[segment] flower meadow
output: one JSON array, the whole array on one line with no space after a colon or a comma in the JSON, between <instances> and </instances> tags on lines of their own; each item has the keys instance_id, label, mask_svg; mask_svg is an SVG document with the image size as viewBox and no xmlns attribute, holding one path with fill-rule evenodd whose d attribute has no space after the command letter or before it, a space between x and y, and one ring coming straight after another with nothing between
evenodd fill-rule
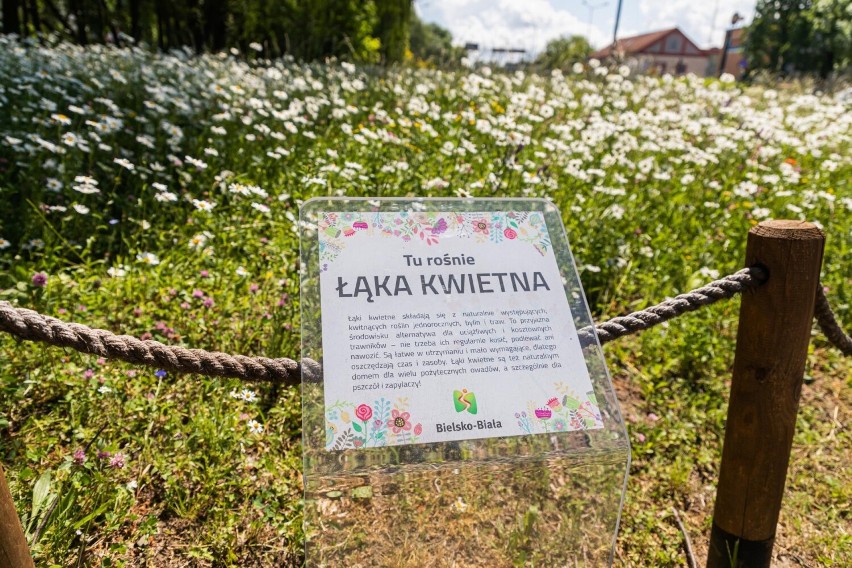
<instances>
[{"instance_id":1,"label":"flower meadow","mask_svg":"<svg viewBox=\"0 0 852 568\"><path fill-rule=\"evenodd\" d=\"M742 267L747 230L766 218L816 221L827 234L822 282L840 321L849 326L852 243L852 96L847 92L813 94L794 84L773 89L693 77L631 77L626 69L591 64L545 76L480 67L458 71L364 68L340 62L308 64L227 53L199 56L97 46L43 45L0 40L0 299L67 320L168 343L235 353L297 358L299 353L298 207L311 196L546 197L560 208L592 312L600 320L657 303ZM0 342L0 455L37 564L111 566L297 566L303 558L300 399L296 389L170 374L1 337ZM706 551L736 332L738 302L731 300L607 346L605 353L633 442L633 462L615 560L625 566L683 564L682 536L670 509L679 509L699 555ZM814 332L776 550L811 565L848 565L852 558L848 503L852 496L849 429L852 367ZM381 406L331 410L353 414L362 424L360 444L371 445L377 436L420 435L401 401L381 401ZM531 531L550 529L521 521L506 543L509 557ZM475 519L477 502L442 495L456 515ZM564 401L553 399L553 428Z\"/></svg>"}]
</instances>

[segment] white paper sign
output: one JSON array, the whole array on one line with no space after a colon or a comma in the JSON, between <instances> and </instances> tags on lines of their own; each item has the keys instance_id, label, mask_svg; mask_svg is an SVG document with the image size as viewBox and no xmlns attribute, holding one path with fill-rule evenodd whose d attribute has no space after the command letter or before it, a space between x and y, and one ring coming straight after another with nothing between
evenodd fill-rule
<instances>
[{"instance_id":1,"label":"white paper sign","mask_svg":"<svg viewBox=\"0 0 852 568\"><path fill-rule=\"evenodd\" d=\"M326 450L334 450L537 434L604 427L579 342L544 218L540 211L471 213L429 212L326 212L319 221Z\"/></svg>"}]
</instances>

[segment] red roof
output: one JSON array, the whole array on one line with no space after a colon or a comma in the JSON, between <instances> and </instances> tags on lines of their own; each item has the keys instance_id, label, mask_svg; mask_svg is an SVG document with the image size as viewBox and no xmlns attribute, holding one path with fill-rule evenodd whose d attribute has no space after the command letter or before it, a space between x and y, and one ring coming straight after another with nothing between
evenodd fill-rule
<instances>
[{"instance_id":1,"label":"red roof","mask_svg":"<svg viewBox=\"0 0 852 568\"><path fill-rule=\"evenodd\" d=\"M640 53L650 47L657 42L676 32L684 36L688 42L693 43L676 27L619 39L617 42L617 47L618 51L626 55ZM602 59L611 56L614 46L610 45L593 53L591 57ZM698 51L703 54L703 49Z\"/></svg>"}]
</instances>

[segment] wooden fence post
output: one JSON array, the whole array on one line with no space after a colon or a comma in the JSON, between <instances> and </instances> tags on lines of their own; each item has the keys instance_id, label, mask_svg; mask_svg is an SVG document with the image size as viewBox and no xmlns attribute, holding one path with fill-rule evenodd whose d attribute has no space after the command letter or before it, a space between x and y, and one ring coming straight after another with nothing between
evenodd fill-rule
<instances>
[{"instance_id":1,"label":"wooden fence post","mask_svg":"<svg viewBox=\"0 0 852 568\"><path fill-rule=\"evenodd\" d=\"M2 466L0 466L0 568L35 568L27 544L6 480Z\"/></svg>"},{"instance_id":2,"label":"wooden fence post","mask_svg":"<svg viewBox=\"0 0 852 568\"><path fill-rule=\"evenodd\" d=\"M761 265L768 270L768 281L760 287L742 296L729 406L707 563L708 568L769 566L786 478L814 312L815 300L822 260L825 237L815 225L806 222L778 220L760 223L749 232L745 266Z\"/></svg>"}]
</instances>

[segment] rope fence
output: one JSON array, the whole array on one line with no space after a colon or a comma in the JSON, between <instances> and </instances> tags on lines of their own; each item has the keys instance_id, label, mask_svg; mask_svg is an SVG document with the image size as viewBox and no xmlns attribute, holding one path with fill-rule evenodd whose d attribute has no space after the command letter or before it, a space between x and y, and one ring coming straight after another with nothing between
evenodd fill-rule
<instances>
[{"instance_id":1,"label":"rope fence","mask_svg":"<svg viewBox=\"0 0 852 568\"><path fill-rule=\"evenodd\" d=\"M831 308L822 286L818 286L815 309L815 317L820 328L831 343L847 356L852 356L852 337L846 334L837 322L835 315Z\"/></svg>"},{"instance_id":2,"label":"rope fence","mask_svg":"<svg viewBox=\"0 0 852 568\"><path fill-rule=\"evenodd\" d=\"M644 330L670 320L683 314L734 296L764 283L768 277L768 272L760 266L755 266L744 269L689 292L664 301L654 306L623 316L619 316L592 327L583 328L577 332L584 347L594 342L594 334L602 345L624 336Z\"/></svg>"},{"instance_id":3,"label":"rope fence","mask_svg":"<svg viewBox=\"0 0 852 568\"><path fill-rule=\"evenodd\" d=\"M228 354L165 344L152 340L143 340L127 335L117 335L109 331L63 321L28 309L16 307L4 301L0 303L0 330L12 335L19 339L46 343L54 346L73 349L79 352L180 373L192 373L216 377L230 377L252 382L271 382L291 386L299 384L303 369L309 378L321 376L321 365L315 361L305 358L300 362L287 358L271 358ZM769 276L767 270L759 266L753 266L739 271L691 291L666 300L654 306L577 330L582 347L594 346L596 336L600 344L642 331L682 315L755 288L766 282ZM830 342L847 356L852 356L852 338L841 329L820 284L817 289L815 316L819 326Z\"/></svg>"}]
</instances>

